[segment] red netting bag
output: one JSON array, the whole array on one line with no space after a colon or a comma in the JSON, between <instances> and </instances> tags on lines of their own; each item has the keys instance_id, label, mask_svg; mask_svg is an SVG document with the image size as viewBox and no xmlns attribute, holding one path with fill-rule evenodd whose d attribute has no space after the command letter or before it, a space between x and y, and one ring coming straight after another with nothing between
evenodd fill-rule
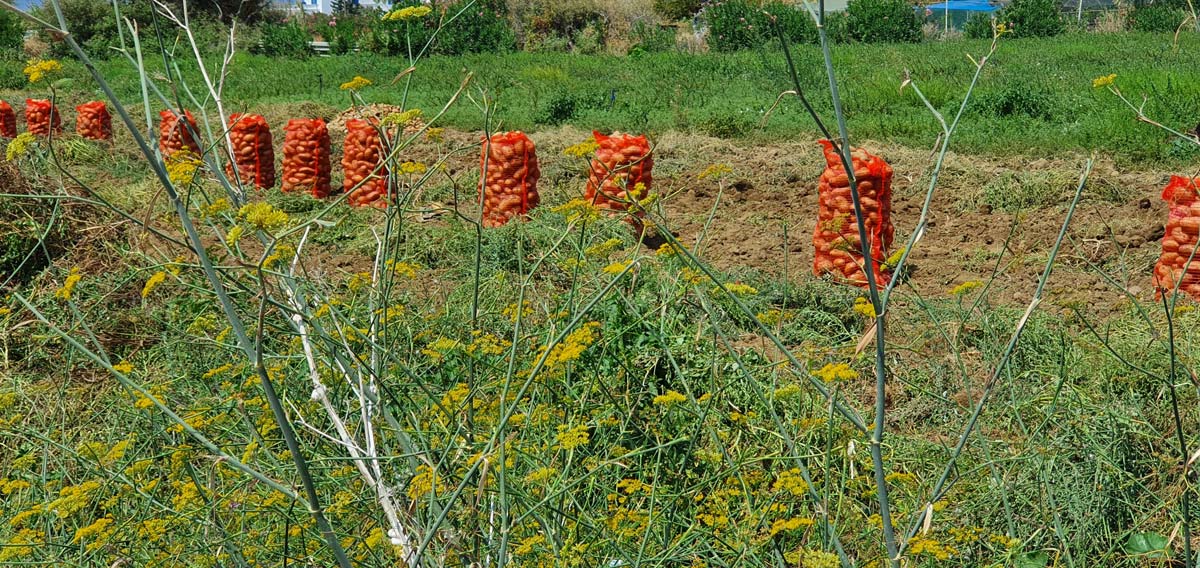
<instances>
[{"instance_id":1,"label":"red netting bag","mask_svg":"<svg viewBox=\"0 0 1200 568\"><path fill-rule=\"evenodd\" d=\"M186 150L198 156L202 154L194 135L199 133L196 121L189 111L185 110L183 116L186 121L186 125L180 122L180 116L172 110L165 110L160 112L160 134L159 145L160 151L164 157L169 157L182 150Z\"/></svg>"},{"instance_id":2,"label":"red netting bag","mask_svg":"<svg viewBox=\"0 0 1200 568\"><path fill-rule=\"evenodd\" d=\"M30 133L41 136L49 136L52 129L55 134L61 133L62 129L60 114L55 106L48 100L26 99L26 108L25 113L27 126Z\"/></svg>"},{"instance_id":3,"label":"red netting bag","mask_svg":"<svg viewBox=\"0 0 1200 568\"><path fill-rule=\"evenodd\" d=\"M490 148L485 136L481 153L481 171L485 171L480 184L483 189L483 224L487 227L499 227L518 216L524 215L540 203L537 185L540 175L534 142L521 131L492 134Z\"/></svg>"},{"instance_id":4,"label":"red netting bag","mask_svg":"<svg viewBox=\"0 0 1200 568\"><path fill-rule=\"evenodd\" d=\"M94 140L110 140L112 136L112 129L111 118L104 101L92 101L76 107L77 114L76 123L76 132L82 137Z\"/></svg>"},{"instance_id":5,"label":"red netting bag","mask_svg":"<svg viewBox=\"0 0 1200 568\"><path fill-rule=\"evenodd\" d=\"M652 184L653 159L647 138L617 132L609 136L594 131L594 137L599 146L591 163L591 169L584 197L590 202L604 209L627 210L629 201L644 199L648 194Z\"/></svg>"},{"instance_id":6,"label":"red netting bag","mask_svg":"<svg viewBox=\"0 0 1200 568\"><path fill-rule=\"evenodd\" d=\"M818 219L813 238L815 250L814 263L814 275L832 274L836 279L859 286L867 286L863 255L848 177L839 155L829 140L821 140L827 165L819 181L819 204ZM880 158L860 149L851 149L851 155L872 258L872 266L878 285L886 285L890 277L880 269L893 240L894 228L890 220L892 168Z\"/></svg>"},{"instance_id":7,"label":"red netting bag","mask_svg":"<svg viewBox=\"0 0 1200 568\"><path fill-rule=\"evenodd\" d=\"M283 173L282 190L286 192L309 191L315 198L325 198L331 194L331 142L326 123L320 118L314 119L291 119L284 128L285 136L283 148Z\"/></svg>"},{"instance_id":8,"label":"red netting bag","mask_svg":"<svg viewBox=\"0 0 1200 568\"><path fill-rule=\"evenodd\" d=\"M348 200L351 205L356 206L372 205L378 207L386 206L385 196L387 189L387 173L385 168L379 167L385 156L380 134L377 128L377 123L359 119L352 119L346 122L346 136L343 152L342 164L344 172L344 191L349 192Z\"/></svg>"},{"instance_id":9,"label":"red netting bag","mask_svg":"<svg viewBox=\"0 0 1200 568\"><path fill-rule=\"evenodd\" d=\"M16 117L14 109L5 101L0 100L0 138L16 138L17 134Z\"/></svg>"},{"instance_id":10,"label":"red netting bag","mask_svg":"<svg viewBox=\"0 0 1200 568\"><path fill-rule=\"evenodd\" d=\"M261 115L245 114L235 114L230 117L230 138L237 167L237 179L244 185L252 184L260 190L275 186L274 154L270 129L265 119ZM231 181L235 180L233 163L227 163L225 172Z\"/></svg>"},{"instance_id":11,"label":"red netting bag","mask_svg":"<svg viewBox=\"0 0 1200 568\"><path fill-rule=\"evenodd\" d=\"M1162 251L1154 272L1154 283L1159 295L1174 290L1177 283L1180 290L1200 301L1200 254L1197 250L1198 235L1200 231L1200 196L1198 190L1200 178L1192 179L1173 175L1161 196L1169 205L1168 220L1162 242Z\"/></svg>"}]
</instances>

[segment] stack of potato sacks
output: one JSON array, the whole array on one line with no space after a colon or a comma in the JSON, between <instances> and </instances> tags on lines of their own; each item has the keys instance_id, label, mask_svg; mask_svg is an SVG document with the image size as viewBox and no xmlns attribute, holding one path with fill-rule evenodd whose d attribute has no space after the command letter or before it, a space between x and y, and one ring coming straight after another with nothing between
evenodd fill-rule
<instances>
[{"instance_id":1,"label":"stack of potato sacks","mask_svg":"<svg viewBox=\"0 0 1200 568\"><path fill-rule=\"evenodd\" d=\"M523 132L515 131L491 135L490 144L486 136L482 139L483 145L481 155L481 187L483 203L483 226L488 227L500 227L516 217L525 215L540 202L537 186L540 174L534 143Z\"/></svg>"},{"instance_id":2,"label":"stack of potato sacks","mask_svg":"<svg viewBox=\"0 0 1200 568\"><path fill-rule=\"evenodd\" d=\"M325 198L331 194L331 142L326 123L320 118L313 119L291 119L284 128L285 136L283 148L283 174L282 191L287 192L309 191L314 198Z\"/></svg>"},{"instance_id":3,"label":"stack of potato sacks","mask_svg":"<svg viewBox=\"0 0 1200 568\"><path fill-rule=\"evenodd\" d=\"M233 166L236 162L236 179L243 185L253 184L257 189L265 189L273 187L275 183L274 154L270 129L263 116L252 114L235 114L230 117L230 139L234 156L233 162L226 165L226 173L231 181L235 179Z\"/></svg>"},{"instance_id":4,"label":"stack of potato sacks","mask_svg":"<svg viewBox=\"0 0 1200 568\"><path fill-rule=\"evenodd\" d=\"M188 151L198 158L201 154L200 148L193 134L198 132L197 124L190 111L185 110L182 116L171 110L162 110L160 114L160 132L159 145L160 151L164 157L171 157L182 151ZM186 122L180 121L182 117Z\"/></svg>"},{"instance_id":5,"label":"stack of potato sacks","mask_svg":"<svg viewBox=\"0 0 1200 568\"><path fill-rule=\"evenodd\" d=\"M43 136L49 136L52 131L56 134L61 133L62 129L61 122L61 117L56 107L48 100L26 99L26 108L25 112L28 131L34 135Z\"/></svg>"},{"instance_id":6,"label":"stack of potato sacks","mask_svg":"<svg viewBox=\"0 0 1200 568\"><path fill-rule=\"evenodd\" d=\"M111 118L104 101L93 101L76 107L77 114L76 121L76 131L81 137L94 140L110 140L112 136Z\"/></svg>"},{"instance_id":7,"label":"stack of potato sacks","mask_svg":"<svg viewBox=\"0 0 1200 568\"><path fill-rule=\"evenodd\" d=\"M1193 179L1177 176L1173 176L1161 196L1169 205L1168 219L1162 244L1162 251L1154 272L1155 287L1159 294L1177 289L1200 301L1200 254L1197 250L1198 236L1200 232L1200 196L1198 192L1200 178Z\"/></svg>"},{"instance_id":8,"label":"stack of potato sacks","mask_svg":"<svg viewBox=\"0 0 1200 568\"><path fill-rule=\"evenodd\" d=\"M14 110L6 101L0 100L0 138L16 138L17 134L16 117Z\"/></svg>"},{"instance_id":9,"label":"stack of potato sacks","mask_svg":"<svg viewBox=\"0 0 1200 568\"><path fill-rule=\"evenodd\" d=\"M649 143L645 136L634 136L618 132L608 136L594 130L593 135L599 147L591 163L590 174L585 193L586 200L600 208L621 211L636 210L635 217L630 220L636 226L640 226L641 212L632 208L632 202L646 198L651 188L653 160Z\"/></svg>"},{"instance_id":10,"label":"stack of potato sacks","mask_svg":"<svg viewBox=\"0 0 1200 568\"><path fill-rule=\"evenodd\" d=\"M818 220L813 239L815 249L814 275L830 274L837 280L860 286L868 286L861 244L848 176L840 157L829 140L821 140L827 165L819 181L819 203ZM894 229L890 219L892 168L880 158L860 149L851 149L851 155L872 261L873 272L879 285L886 285L890 277L882 272L882 265L893 239Z\"/></svg>"},{"instance_id":11,"label":"stack of potato sacks","mask_svg":"<svg viewBox=\"0 0 1200 568\"><path fill-rule=\"evenodd\" d=\"M351 118L346 124L347 133L343 150L342 164L344 172L344 191L349 193L348 202L354 206L365 206L386 207L385 197L387 190L387 170L382 164L385 156L377 122Z\"/></svg>"}]
</instances>

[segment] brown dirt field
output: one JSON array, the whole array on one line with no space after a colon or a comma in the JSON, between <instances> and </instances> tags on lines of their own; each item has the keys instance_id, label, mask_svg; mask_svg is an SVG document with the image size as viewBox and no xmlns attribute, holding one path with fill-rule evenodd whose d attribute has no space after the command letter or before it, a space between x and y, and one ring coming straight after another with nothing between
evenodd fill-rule
<instances>
[{"instance_id":1,"label":"brown dirt field","mask_svg":"<svg viewBox=\"0 0 1200 568\"><path fill-rule=\"evenodd\" d=\"M769 145L753 145L688 134L669 133L655 139L654 191L665 197L663 204L669 226L686 243L694 243L719 196L720 202L702 248L702 257L723 270L754 269L782 277L785 253L791 279L812 278L812 234L817 212L817 181L825 164L816 139ZM965 281L994 279L992 296L1001 303L1025 304L1030 300L1079 179L1085 157L1001 159L949 153L934 193L927 230L910 258L913 270L907 283L924 296L938 295ZM1172 172L1123 170L1102 156L1096 162L1047 287L1047 301L1052 305L1076 305L1100 316L1118 309L1125 304L1125 294L1098 274L1101 269L1141 300L1152 299L1151 269L1158 256L1166 207L1159 195ZM896 229L895 247L901 247L916 225L929 184L934 152L867 140L855 143L886 159L895 169L893 219ZM540 150L543 204L563 203L583 191L583 162L563 155L561 150L588 137L588 133L570 127L530 134ZM734 172L720 182L696 179L701 170L715 163L729 164ZM476 167L477 154L466 152L451 162L451 169ZM1030 193L1030 207L1000 209L988 203L1006 203ZM480 133L446 133L452 143L471 144Z\"/></svg>"}]
</instances>

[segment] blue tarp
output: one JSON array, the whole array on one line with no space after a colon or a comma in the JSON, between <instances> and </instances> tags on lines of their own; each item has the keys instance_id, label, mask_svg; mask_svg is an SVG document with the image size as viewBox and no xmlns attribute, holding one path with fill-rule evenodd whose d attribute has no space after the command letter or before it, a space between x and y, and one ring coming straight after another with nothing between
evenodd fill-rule
<instances>
[{"instance_id":1,"label":"blue tarp","mask_svg":"<svg viewBox=\"0 0 1200 568\"><path fill-rule=\"evenodd\" d=\"M930 4L925 6L926 9L935 13L945 11L993 12L999 8L985 0L948 0L945 2Z\"/></svg>"}]
</instances>

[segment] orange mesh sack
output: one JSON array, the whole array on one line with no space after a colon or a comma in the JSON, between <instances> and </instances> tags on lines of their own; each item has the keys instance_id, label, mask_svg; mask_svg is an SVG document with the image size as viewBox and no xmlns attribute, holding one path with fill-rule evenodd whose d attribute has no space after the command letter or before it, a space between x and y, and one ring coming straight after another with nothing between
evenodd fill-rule
<instances>
[{"instance_id":1,"label":"orange mesh sack","mask_svg":"<svg viewBox=\"0 0 1200 568\"><path fill-rule=\"evenodd\" d=\"M17 134L16 119L15 111L7 102L0 100L0 138L16 138Z\"/></svg>"},{"instance_id":2,"label":"orange mesh sack","mask_svg":"<svg viewBox=\"0 0 1200 568\"><path fill-rule=\"evenodd\" d=\"M82 137L94 140L110 140L112 136L112 129L111 118L104 101L93 101L76 107L77 114L76 121L76 132Z\"/></svg>"},{"instance_id":3,"label":"orange mesh sack","mask_svg":"<svg viewBox=\"0 0 1200 568\"><path fill-rule=\"evenodd\" d=\"M1159 295L1174 290L1177 283L1181 291L1200 301L1200 254L1197 250L1198 234L1200 230L1200 197L1198 193L1200 178L1192 179L1173 175L1161 197L1169 204L1168 220L1162 242L1162 251L1154 272L1154 283Z\"/></svg>"},{"instance_id":4,"label":"orange mesh sack","mask_svg":"<svg viewBox=\"0 0 1200 568\"><path fill-rule=\"evenodd\" d=\"M862 250L848 177L839 155L829 140L821 140L827 165L819 181L819 202L818 219L813 238L815 250L814 263L814 275L832 274L836 279L860 286L867 286ZM858 188L872 259L872 266L878 284L885 285L890 277L882 272L881 267L894 236L894 228L890 220L892 168L880 158L860 149L851 149L851 157Z\"/></svg>"},{"instance_id":5,"label":"orange mesh sack","mask_svg":"<svg viewBox=\"0 0 1200 568\"><path fill-rule=\"evenodd\" d=\"M57 134L62 132L61 117L55 106L48 100L26 99L26 121L29 132L39 136L49 136L52 130Z\"/></svg>"},{"instance_id":6,"label":"orange mesh sack","mask_svg":"<svg viewBox=\"0 0 1200 568\"><path fill-rule=\"evenodd\" d=\"M196 121L189 111L185 110L183 116L186 121L186 125L180 121L180 115L170 110L160 111L160 132L159 145L160 151L164 157L170 157L184 149L198 156L202 154L193 133L199 133Z\"/></svg>"},{"instance_id":7,"label":"orange mesh sack","mask_svg":"<svg viewBox=\"0 0 1200 568\"><path fill-rule=\"evenodd\" d=\"M321 119L291 119L284 128L285 136L283 148L283 173L282 190L286 192L309 191L315 198L325 198L331 194L331 142L326 123Z\"/></svg>"},{"instance_id":8,"label":"orange mesh sack","mask_svg":"<svg viewBox=\"0 0 1200 568\"><path fill-rule=\"evenodd\" d=\"M481 153L481 161L483 201L483 224L487 227L499 227L516 217L524 215L539 204L537 185L540 174L534 143L522 131L495 134L491 137L490 148L485 136Z\"/></svg>"},{"instance_id":9,"label":"orange mesh sack","mask_svg":"<svg viewBox=\"0 0 1200 568\"><path fill-rule=\"evenodd\" d=\"M344 191L349 192L348 200L351 205L358 206L370 205L380 207L386 206L386 202L383 198L387 189L387 170L379 167L384 157L382 142L375 123L360 119L352 119L346 122L347 133L343 150L342 164L344 172Z\"/></svg>"},{"instance_id":10,"label":"orange mesh sack","mask_svg":"<svg viewBox=\"0 0 1200 568\"><path fill-rule=\"evenodd\" d=\"M598 146L595 156L591 163L591 169L585 193L585 199L601 208L626 211L629 201L644 199L648 194L652 184L653 159L647 137L618 133L608 136L594 131L594 136Z\"/></svg>"},{"instance_id":11,"label":"orange mesh sack","mask_svg":"<svg viewBox=\"0 0 1200 568\"><path fill-rule=\"evenodd\" d=\"M270 129L262 115L235 114L230 117L230 138L237 167L237 179L244 185L252 184L259 189L266 189L275 185L274 154ZM235 179L232 162L226 165L226 173L231 181Z\"/></svg>"}]
</instances>

